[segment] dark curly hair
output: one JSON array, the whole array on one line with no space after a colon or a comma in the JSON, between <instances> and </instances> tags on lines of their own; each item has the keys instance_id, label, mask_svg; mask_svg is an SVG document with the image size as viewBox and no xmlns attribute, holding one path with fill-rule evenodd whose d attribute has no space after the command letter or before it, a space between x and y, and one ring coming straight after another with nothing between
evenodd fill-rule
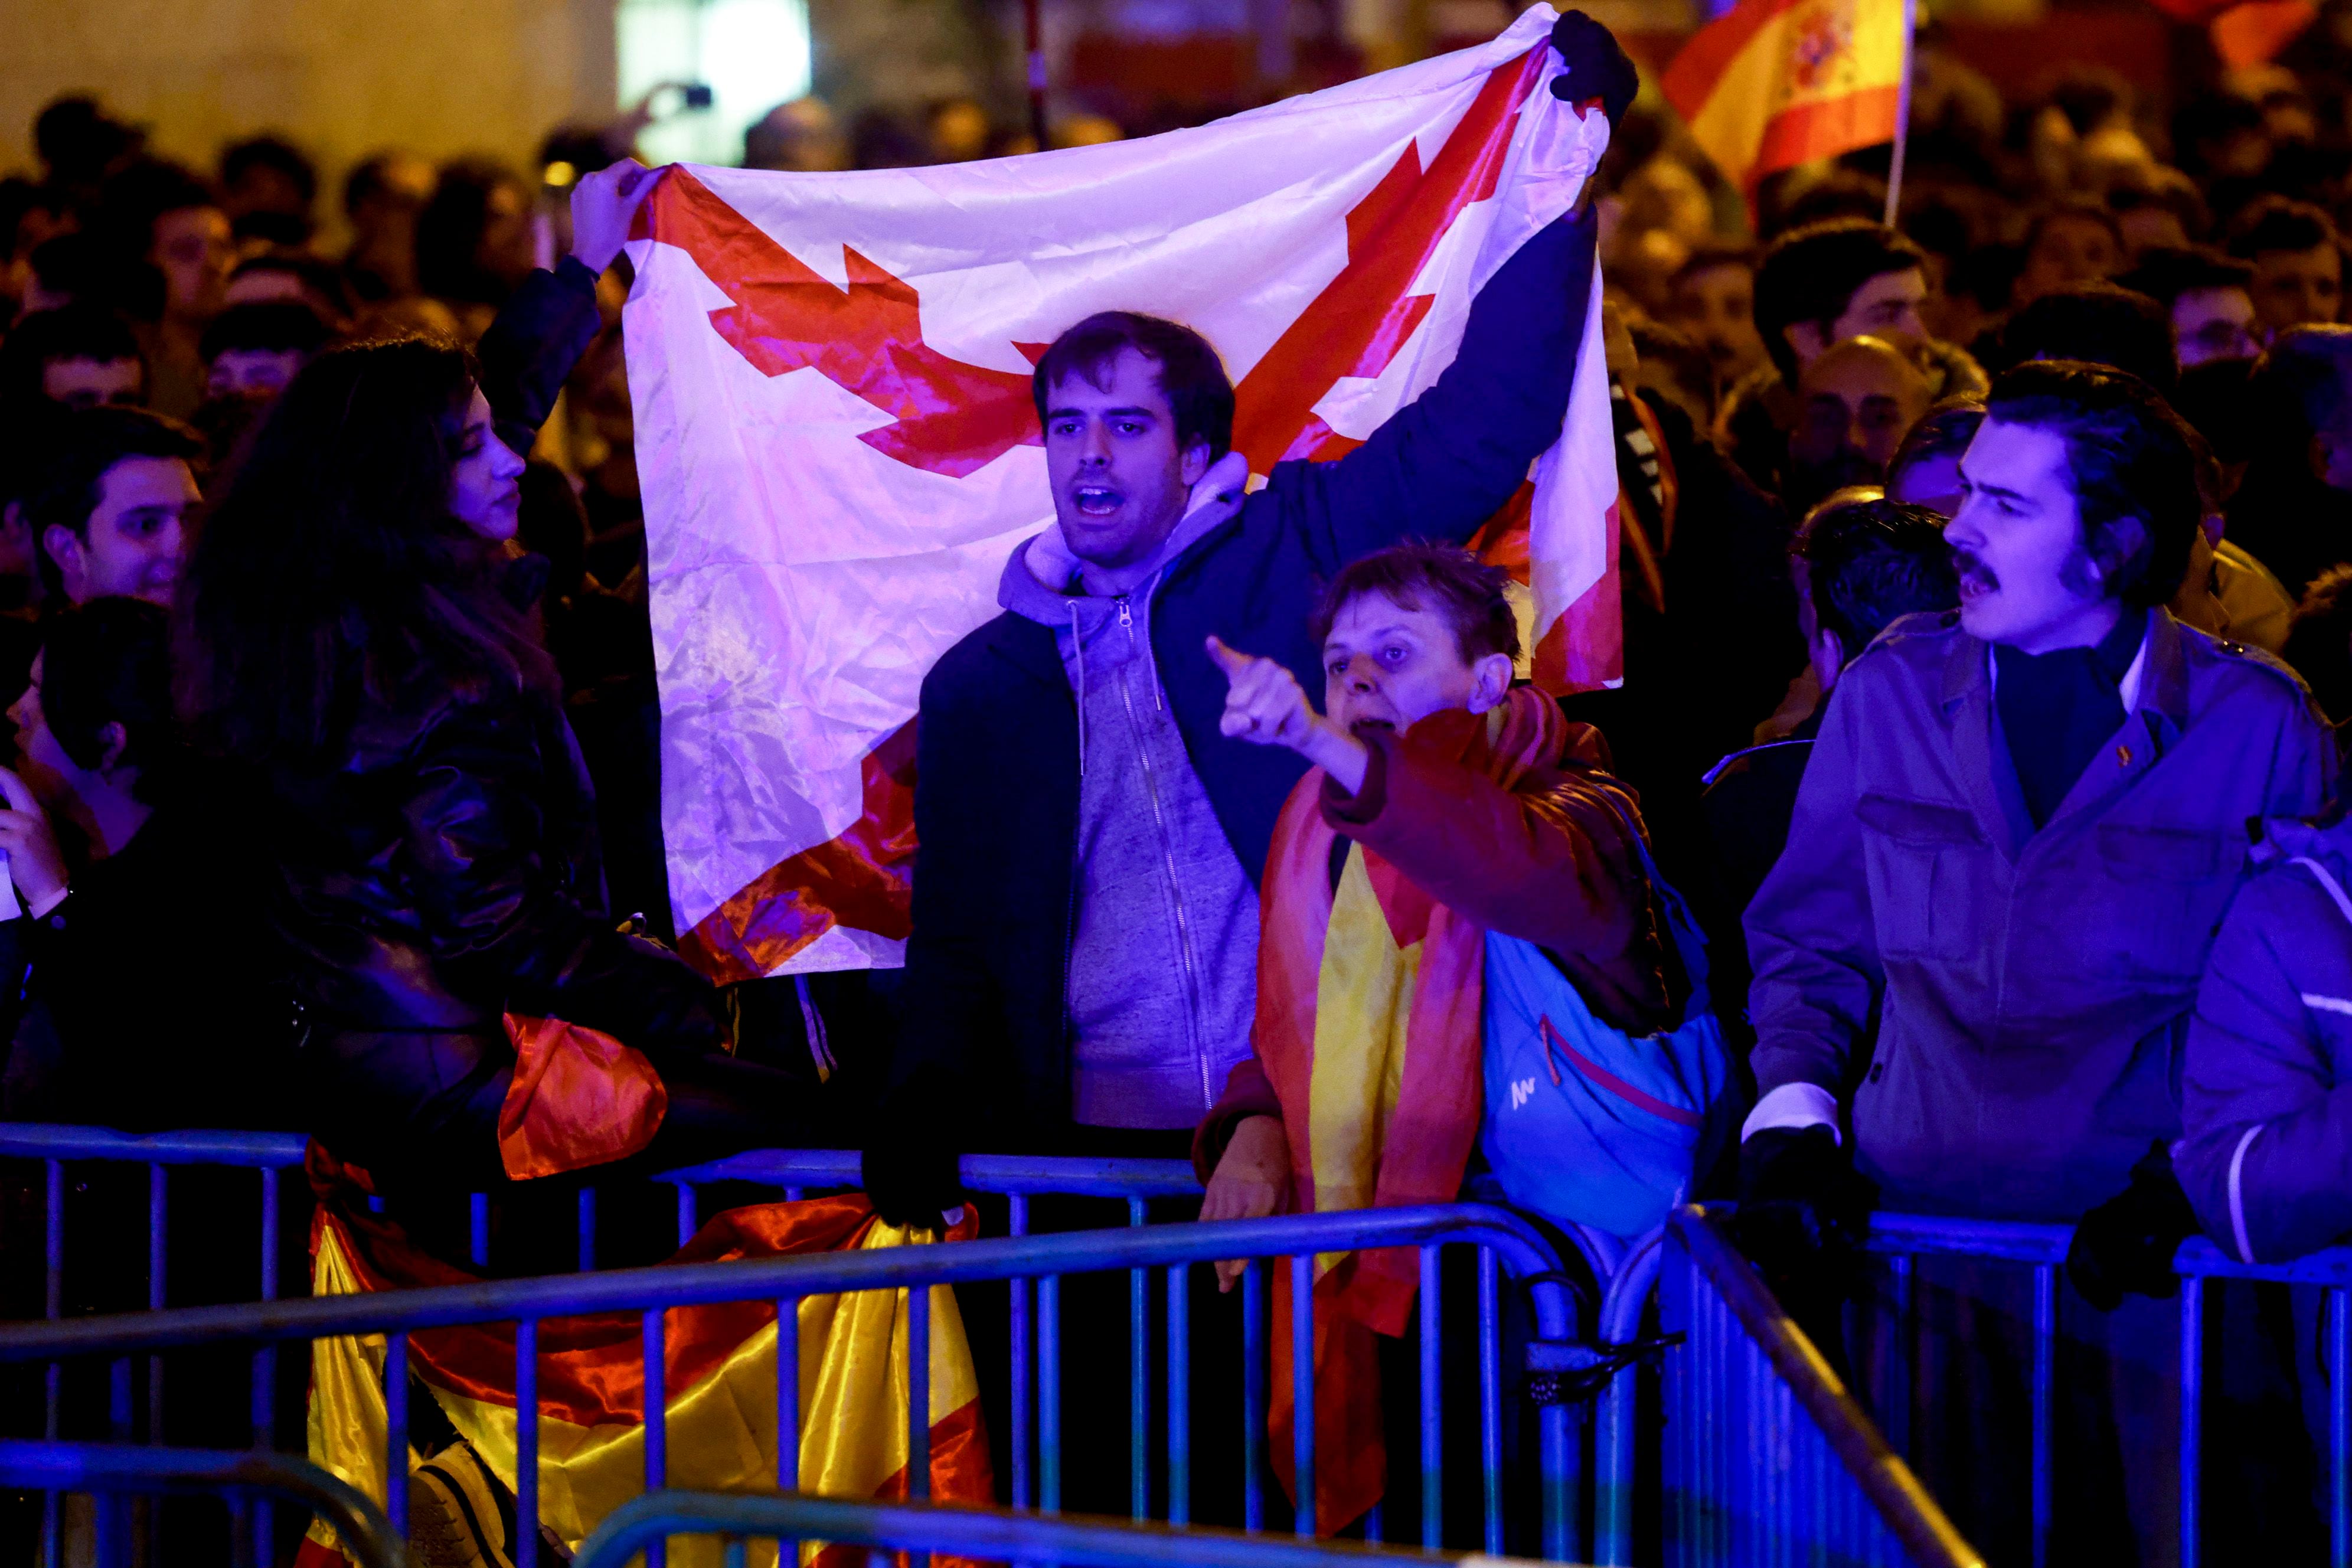
<instances>
[{"instance_id":1,"label":"dark curly hair","mask_svg":"<svg viewBox=\"0 0 2352 1568\"><path fill-rule=\"evenodd\" d=\"M436 339L404 338L329 351L306 367L281 394L197 542L183 586L179 701L204 749L244 762L311 761L339 746L355 720L422 678L479 692L554 688L549 658L489 580L486 552L447 510L457 447L478 374L469 353Z\"/></svg>"}]
</instances>

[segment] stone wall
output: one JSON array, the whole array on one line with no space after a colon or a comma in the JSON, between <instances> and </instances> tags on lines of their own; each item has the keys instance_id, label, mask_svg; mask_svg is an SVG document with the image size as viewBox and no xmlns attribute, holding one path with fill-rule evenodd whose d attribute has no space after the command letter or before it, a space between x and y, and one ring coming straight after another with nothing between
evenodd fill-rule
<instances>
[{"instance_id":1,"label":"stone wall","mask_svg":"<svg viewBox=\"0 0 2352 1568\"><path fill-rule=\"evenodd\" d=\"M95 90L121 115L149 124L157 150L209 168L224 141L265 128L289 134L320 160L330 182L320 216L333 222L335 184L351 163L384 145L405 145L435 157L483 150L523 164L550 127L569 117L605 115L615 99L612 0L0 0L0 171L31 166L31 120L45 102L65 91Z\"/></svg>"}]
</instances>

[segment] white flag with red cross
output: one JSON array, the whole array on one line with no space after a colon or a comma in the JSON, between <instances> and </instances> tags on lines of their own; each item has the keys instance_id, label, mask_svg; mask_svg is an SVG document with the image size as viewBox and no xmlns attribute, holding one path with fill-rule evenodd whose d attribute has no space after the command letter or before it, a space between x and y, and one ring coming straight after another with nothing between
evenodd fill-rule
<instances>
[{"instance_id":1,"label":"white flag with red cross","mask_svg":"<svg viewBox=\"0 0 2352 1568\"><path fill-rule=\"evenodd\" d=\"M674 910L685 955L716 980L899 963L908 929L913 731L920 679L942 652L996 614L995 585L1011 549L1054 521L1030 367L1062 330L1103 309L1139 310L1192 326L1218 350L1238 390L1234 443L1259 477L1281 458L1339 457L1431 384L1454 356L1473 296L1520 244L1571 207L1608 141L1606 116L1555 98L1550 7L1535 5L1493 42L1195 128L1131 142L955 166L814 174L677 165L663 175L630 248L637 277L625 316L662 711L662 814ZM1537 680L1559 692L1614 682L1620 658L1614 563L1618 489L1595 280L1563 435L1482 543L1528 584L1524 618Z\"/></svg>"}]
</instances>

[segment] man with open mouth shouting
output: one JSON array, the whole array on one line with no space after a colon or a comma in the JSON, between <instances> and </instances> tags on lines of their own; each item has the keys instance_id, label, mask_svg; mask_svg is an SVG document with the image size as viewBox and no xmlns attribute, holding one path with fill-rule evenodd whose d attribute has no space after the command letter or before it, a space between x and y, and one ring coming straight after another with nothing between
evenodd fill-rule
<instances>
[{"instance_id":1,"label":"man with open mouth shouting","mask_svg":"<svg viewBox=\"0 0 2352 1568\"><path fill-rule=\"evenodd\" d=\"M2188 429L2146 382L2105 367L2062 361L2027 363L2000 378L1960 466L1961 500L1947 532L1959 579L1958 609L1895 622L1839 680L1801 787L1787 848L1748 910L1759 1102L1742 1131L1742 1239L1794 1310L1825 1321L1872 1183L1891 1210L2077 1225L2063 1300L2058 1450L2073 1467L2060 1487L2053 1550L2138 1540L2141 1562L2164 1561L2178 1537L2173 1307L2127 1293L2170 1293L2172 1252L2196 1227L2164 1152L2181 1133L2175 1067L2212 934L2245 871L2250 816L2307 815L2326 800L2333 751L2305 692L2283 664L2179 625L2164 608L2179 586L2201 511ZM1937 1297L1921 1357L1927 1482L1992 1560L2024 1560L2027 1485L2023 1445L1992 1442L2028 1409L2032 1272L1922 1263L1921 1286Z\"/></svg>"},{"instance_id":2,"label":"man with open mouth shouting","mask_svg":"<svg viewBox=\"0 0 2352 1568\"><path fill-rule=\"evenodd\" d=\"M1341 458L1275 463L1263 489L1247 493L1248 462L1232 447L1235 393L1213 346L1185 325L1121 310L1094 314L1065 331L1038 361L1034 379L1055 524L1013 551L999 584L1003 613L949 650L923 682L918 726L915 872L904 1025L864 1176L884 1216L912 1221L958 1201L955 1156L977 1149L1177 1156L1250 1046L1258 930L1257 887L1276 815L1307 763L1290 750L1247 745L1219 734L1226 683L1202 648L1214 633L1319 680L1320 650L1305 630L1318 588L1350 560L1410 536L1462 542L1507 499L1561 427L1591 289L1596 220L1585 203L1527 240L1475 296L1455 360L1429 389ZM1559 97L1621 117L1636 89L1635 69L1601 25L1573 12L1556 24Z\"/></svg>"}]
</instances>

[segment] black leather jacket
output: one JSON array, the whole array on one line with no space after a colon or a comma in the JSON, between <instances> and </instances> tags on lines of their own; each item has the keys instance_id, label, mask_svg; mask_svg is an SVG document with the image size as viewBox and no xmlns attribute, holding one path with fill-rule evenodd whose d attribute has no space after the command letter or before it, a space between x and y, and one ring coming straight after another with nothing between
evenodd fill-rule
<instances>
[{"instance_id":1,"label":"black leather jacket","mask_svg":"<svg viewBox=\"0 0 2352 1568\"><path fill-rule=\"evenodd\" d=\"M314 1035L414 1031L491 1037L504 1054L501 1013L554 1016L604 1031L647 1052L720 1050L723 1032L712 988L671 953L617 932L605 911L590 785L569 726L551 694L462 691L427 678L358 718L336 766L301 771L280 767L268 782L266 834L277 851L271 917Z\"/></svg>"}]
</instances>

